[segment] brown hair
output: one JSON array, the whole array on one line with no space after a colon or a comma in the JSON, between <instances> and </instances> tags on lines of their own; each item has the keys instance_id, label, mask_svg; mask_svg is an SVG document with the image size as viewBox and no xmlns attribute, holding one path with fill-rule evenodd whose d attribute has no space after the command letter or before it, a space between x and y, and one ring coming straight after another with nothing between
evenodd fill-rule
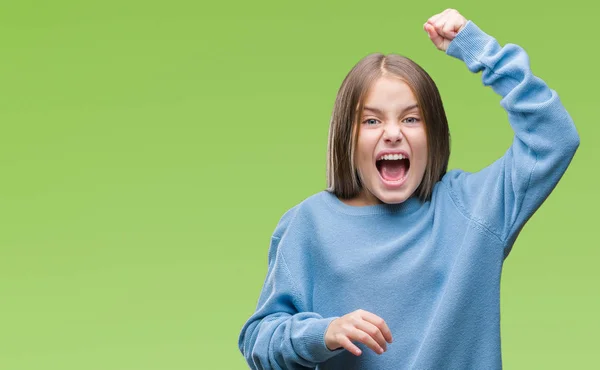
<instances>
[{"instance_id":1,"label":"brown hair","mask_svg":"<svg viewBox=\"0 0 600 370\"><path fill-rule=\"evenodd\" d=\"M356 64L344 79L336 97L329 129L327 156L327 190L344 199L352 198L362 190L362 183L354 162L354 154L359 130L358 125L368 90L376 80L385 75L391 75L400 79L409 86L416 98L422 118L425 123L428 151L428 158L425 173L420 185L415 192L422 201L430 199L435 183L441 179L446 172L450 153L450 135L447 120L440 95L436 85L427 72L409 58L395 54L374 53L366 56Z\"/></svg>"}]
</instances>

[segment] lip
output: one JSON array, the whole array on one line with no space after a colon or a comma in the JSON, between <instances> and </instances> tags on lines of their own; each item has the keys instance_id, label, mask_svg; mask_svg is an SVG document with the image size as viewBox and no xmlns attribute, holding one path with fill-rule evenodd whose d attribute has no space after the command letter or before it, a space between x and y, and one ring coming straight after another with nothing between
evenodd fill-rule
<instances>
[{"instance_id":1,"label":"lip","mask_svg":"<svg viewBox=\"0 0 600 370\"><path fill-rule=\"evenodd\" d=\"M393 154L401 154L406 158L410 160L410 157L406 151L402 150L397 150L387 149L379 152L376 156L376 160L384 155Z\"/></svg>"},{"instance_id":2,"label":"lip","mask_svg":"<svg viewBox=\"0 0 600 370\"><path fill-rule=\"evenodd\" d=\"M381 182L383 183L385 187L389 189L393 189L400 188L407 180L409 176L410 172L410 167L409 169L401 180L395 181L390 181L383 179L380 172L377 169L376 172L377 172ZM401 154L410 161L410 158L407 152L402 150L398 150L386 149L388 150L383 150L378 153L375 158L376 158L375 163L377 159L385 155L392 154ZM375 165L376 167L376 162Z\"/></svg>"},{"instance_id":3,"label":"lip","mask_svg":"<svg viewBox=\"0 0 600 370\"><path fill-rule=\"evenodd\" d=\"M381 181L385 186L385 187L389 189L393 189L400 188L407 180L410 174L410 169L409 169L401 180L395 181L390 181L383 179L383 178L379 172L378 170L377 172L379 177Z\"/></svg>"}]
</instances>

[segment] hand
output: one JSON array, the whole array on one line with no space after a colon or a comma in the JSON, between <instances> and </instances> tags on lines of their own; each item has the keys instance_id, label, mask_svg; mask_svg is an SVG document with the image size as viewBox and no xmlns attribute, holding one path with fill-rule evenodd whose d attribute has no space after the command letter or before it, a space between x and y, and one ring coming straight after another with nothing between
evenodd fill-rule
<instances>
[{"instance_id":1,"label":"hand","mask_svg":"<svg viewBox=\"0 0 600 370\"><path fill-rule=\"evenodd\" d=\"M335 350L342 347L346 349L357 356L361 355L361 350L351 342L356 341L363 343L377 353L382 354L387 348L386 340L390 344L392 341L391 331L383 319L371 313L364 310L357 310L339 318L333 320L330 324L325 334L325 342L327 347L331 350Z\"/></svg>"},{"instance_id":2,"label":"hand","mask_svg":"<svg viewBox=\"0 0 600 370\"><path fill-rule=\"evenodd\" d=\"M445 9L443 12L430 17L424 25L424 29L428 34L431 40L438 49L445 52L447 49L449 44L464 27L467 22L466 18L461 15L456 9Z\"/></svg>"}]
</instances>

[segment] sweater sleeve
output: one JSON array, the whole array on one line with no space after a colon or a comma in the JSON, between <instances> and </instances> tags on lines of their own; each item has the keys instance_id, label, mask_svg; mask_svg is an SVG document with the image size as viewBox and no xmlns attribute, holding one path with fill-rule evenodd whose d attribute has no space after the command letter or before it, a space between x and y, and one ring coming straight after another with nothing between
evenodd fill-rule
<instances>
[{"instance_id":1,"label":"sweater sleeve","mask_svg":"<svg viewBox=\"0 0 600 370\"><path fill-rule=\"evenodd\" d=\"M271 240L269 251L269 261L267 275L260 295L255 313L250 317L241 330L238 343L239 348L251 369L305 369L314 368L320 363L340 353L342 349L331 351L325 346L324 335L329 325L336 317L323 318L320 314L307 311L307 305L296 282L289 269L280 248L284 243L290 243L292 239L281 235L285 230L291 212L287 212L282 218ZM293 238L295 243L298 239Z\"/></svg>"},{"instance_id":2,"label":"sweater sleeve","mask_svg":"<svg viewBox=\"0 0 600 370\"><path fill-rule=\"evenodd\" d=\"M479 223L499 238L505 246L505 257L508 253L522 227L550 194L566 170L579 145L579 136L570 116L563 106L556 92L548 87L544 81L533 75L529 65L529 58L523 48L513 44L507 44L502 48L496 40L479 29L471 20L466 25L450 43L446 53L463 61L471 72L482 72L482 81L485 86L489 86L502 97L500 104L507 111L509 122L514 132L512 144L502 157L479 172L469 173L459 170L451 171L444 176L443 183L447 186L456 205L472 220Z\"/></svg>"}]
</instances>

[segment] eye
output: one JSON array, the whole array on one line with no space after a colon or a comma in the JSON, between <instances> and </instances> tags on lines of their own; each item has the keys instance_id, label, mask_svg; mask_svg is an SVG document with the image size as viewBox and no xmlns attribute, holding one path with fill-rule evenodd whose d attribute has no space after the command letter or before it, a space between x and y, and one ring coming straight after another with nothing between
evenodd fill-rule
<instances>
[{"instance_id":1,"label":"eye","mask_svg":"<svg viewBox=\"0 0 600 370\"><path fill-rule=\"evenodd\" d=\"M368 125L374 125L378 122L380 121L376 119L366 119L366 120L362 122Z\"/></svg>"},{"instance_id":2,"label":"eye","mask_svg":"<svg viewBox=\"0 0 600 370\"><path fill-rule=\"evenodd\" d=\"M409 117L405 119L405 121L410 120L412 120L407 122L407 123L414 124L420 122L420 119L415 117Z\"/></svg>"}]
</instances>

